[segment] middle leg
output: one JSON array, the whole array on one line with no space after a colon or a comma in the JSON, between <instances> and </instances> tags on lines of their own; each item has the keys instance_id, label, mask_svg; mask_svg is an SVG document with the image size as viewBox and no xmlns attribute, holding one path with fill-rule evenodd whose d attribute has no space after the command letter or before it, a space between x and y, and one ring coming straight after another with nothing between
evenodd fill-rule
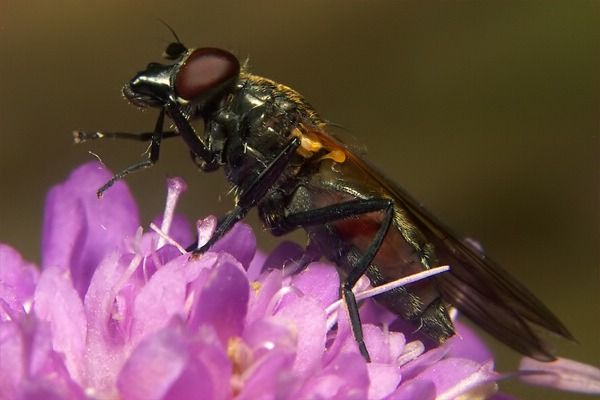
<instances>
[{"instance_id":1,"label":"middle leg","mask_svg":"<svg viewBox=\"0 0 600 400\"><path fill-rule=\"evenodd\" d=\"M279 220L276 227L278 234L300 227L306 227L328 223L355 216L366 214L372 212L383 212L384 216L380 226L368 247L350 271L348 275L341 283L340 291L348 309L352 330L360 352L366 360L370 361L369 353L365 345L357 302L352 289L357 282L366 272L380 248L393 221L394 209L392 200L382 198L374 198L370 199L359 199L311 210L304 211L288 215Z\"/></svg>"}]
</instances>

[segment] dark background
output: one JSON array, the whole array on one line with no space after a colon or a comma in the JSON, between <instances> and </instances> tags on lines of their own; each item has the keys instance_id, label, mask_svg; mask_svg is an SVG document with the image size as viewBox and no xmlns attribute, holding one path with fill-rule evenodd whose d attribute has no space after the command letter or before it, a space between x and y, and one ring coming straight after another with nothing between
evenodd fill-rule
<instances>
[{"instance_id":1,"label":"dark background","mask_svg":"<svg viewBox=\"0 0 600 400\"><path fill-rule=\"evenodd\" d=\"M76 146L71 141L72 129L139 131L153 128L156 112L141 112L121 99L120 86L150 61L156 61L172 36L156 19L168 20L188 46L217 46L229 49L242 58L249 57L254 72L287 84L304 94L323 116L345 127L368 151L371 159L457 231L480 241L488 252L529 287L568 325L581 344L557 342L562 355L598 365L600 358L599 190L599 2L575 2L415 3L350 1L256 1L102 2L53 1L2 2L0 6L0 203L0 240L14 245L29 259L39 261L39 242L44 194L53 183L63 180L74 167L92 158L86 150L93 150L115 171L140 158L146 146L139 143L110 142ZM182 142L166 141L158 167L127 179L141 206L144 225L163 208L165 175L183 175L191 186L180 209L192 217L223 213L232 205L220 172L202 177L190 162ZM564 399L568 397L512 383L502 387L530 398ZM515 355L498 345L500 369L514 368ZM261 236L261 244L267 248L274 244L269 236ZM249 220L260 230L254 216Z\"/></svg>"}]
</instances>

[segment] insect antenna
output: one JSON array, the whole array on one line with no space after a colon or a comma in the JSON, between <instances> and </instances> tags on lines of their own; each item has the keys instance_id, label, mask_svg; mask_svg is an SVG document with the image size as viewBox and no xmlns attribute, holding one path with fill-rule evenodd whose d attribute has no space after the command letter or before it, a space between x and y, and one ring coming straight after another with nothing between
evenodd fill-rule
<instances>
[{"instance_id":1,"label":"insect antenna","mask_svg":"<svg viewBox=\"0 0 600 400\"><path fill-rule=\"evenodd\" d=\"M179 58L189 50L181 41L175 31L167 22L160 18L158 19L171 33L175 39L175 42L171 42L166 48L162 55L164 59L171 60L175 60Z\"/></svg>"}]
</instances>

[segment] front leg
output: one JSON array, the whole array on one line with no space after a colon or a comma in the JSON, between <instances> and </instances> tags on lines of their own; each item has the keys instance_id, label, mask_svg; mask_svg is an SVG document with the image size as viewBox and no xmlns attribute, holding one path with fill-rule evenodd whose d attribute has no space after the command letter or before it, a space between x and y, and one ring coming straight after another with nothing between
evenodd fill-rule
<instances>
[{"instance_id":1,"label":"front leg","mask_svg":"<svg viewBox=\"0 0 600 400\"><path fill-rule=\"evenodd\" d=\"M217 159L214 152L209 149L206 145L199 137L190 123L181 110L181 107L176 103L171 101L166 104L166 110L174 123L181 137L189 148L192 153L194 162L204 170L210 171L218 168Z\"/></svg>"},{"instance_id":2,"label":"front leg","mask_svg":"<svg viewBox=\"0 0 600 400\"><path fill-rule=\"evenodd\" d=\"M97 191L98 197L101 197L105 191L109 189L115 182L124 178L130 173L153 166L159 159L161 139L166 138L180 136L182 137L192 152L194 160L198 162L197 158L201 159L204 166L209 170L216 168L216 156L204 144L196 134L193 128L182 112L179 105L173 102L168 102L165 107L161 108L153 133L144 133L136 135L122 132L106 133L94 132L90 133L75 131L74 136L76 143L92 139L113 138L144 141L151 140L149 155L147 159L138 162L117 173ZM168 131L166 133L163 128L164 124L164 118L167 111L177 128L177 132Z\"/></svg>"},{"instance_id":3,"label":"front leg","mask_svg":"<svg viewBox=\"0 0 600 400\"><path fill-rule=\"evenodd\" d=\"M150 151L147 159L138 162L113 175L113 177L97 190L97 197L102 197L103 193L111 187L117 180L121 180L130 173L153 166L159 160L160 146L163 135L163 130L165 110L161 108L161 110L150 139L151 140Z\"/></svg>"},{"instance_id":4,"label":"front leg","mask_svg":"<svg viewBox=\"0 0 600 400\"><path fill-rule=\"evenodd\" d=\"M89 141L103 139L111 139L128 140L145 142L152 141L155 134L155 132L141 132L137 133L125 132L114 132L92 131L85 131L75 130L73 133L73 139L75 144L80 144ZM162 139L165 139L179 136L179 133L175 131L162 131Z\"/></svg>"}]
</instances>

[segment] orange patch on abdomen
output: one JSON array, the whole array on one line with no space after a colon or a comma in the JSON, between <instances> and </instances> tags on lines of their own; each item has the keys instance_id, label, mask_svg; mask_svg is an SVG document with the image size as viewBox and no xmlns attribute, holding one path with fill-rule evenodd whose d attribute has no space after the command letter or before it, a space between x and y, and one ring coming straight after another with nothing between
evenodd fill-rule
<instances>
[{"instance_id":1,"label":"orange patch on abdomen","mask_svg":"<svg viewBox=\"0 0 600 400\"><path fill-rule=\"evenodd\" d=\"M393 223L389 229L380 248L375 257L373 262L384 277L389 281L420 272L426 269L421 263L418 256L415 248L405 241L401 233ZM381 226L382 218L382 212L372 212L358 217L345 219L333 223L339 235L345 242L350 243L354 246L363 254L372 243Z\"/></svg>"}]
</instances>

